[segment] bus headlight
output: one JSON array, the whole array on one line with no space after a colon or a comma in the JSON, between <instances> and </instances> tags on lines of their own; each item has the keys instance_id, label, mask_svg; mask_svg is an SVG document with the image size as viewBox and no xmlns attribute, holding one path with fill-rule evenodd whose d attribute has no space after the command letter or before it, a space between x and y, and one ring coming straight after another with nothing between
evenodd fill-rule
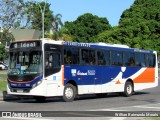
<instances>
[{"instance_id":1,"label":"bus headlight","mask_svg":"<svg viewBox=\"0 0 160 120\"><path fill-rule=\"evenodd\" d=\"M43 82L42 81L42 80L38 81L37 83L33 84L32 88L34 88Z\"/></svg>"}]
</instances>

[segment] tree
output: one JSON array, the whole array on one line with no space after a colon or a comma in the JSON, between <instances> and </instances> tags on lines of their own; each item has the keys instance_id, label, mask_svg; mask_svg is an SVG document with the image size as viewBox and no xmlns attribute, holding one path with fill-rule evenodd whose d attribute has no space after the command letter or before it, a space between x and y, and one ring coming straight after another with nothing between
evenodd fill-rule
<instances>
[{"instance_id":1,"label":"tree","mask_svg":"<svg viewBox=\"0 0 160 120\"><path fill-rule=\"evenodd\" d=\"M43 7L44 9L44 5L45 6L44 17L44 31L46 32L50 31L52 27L53 15L53 11L50 10L50 5L49 3L41 2L40 3L38 2L29 1L25 3L26 7L25 11L22 14L23 17L24 15L27 19L25 20L27 21L25 25L24 24L24 28L28 28L42 30L42 14L41 9L44 10ZM45 5L46 4L46 7Z\"/></svg>"},{"instance_id":2,"label":"tree","mask_svg":"<svg viewBox=\"0 0 160 120\"><path fill-rule=\"evenodd\" d=\"M6 43L7 42L14 41L15 39L11 32L7 29L4 29L3 32L0 32L0 41L4 46Z\"/></svg>"},{"instance_id":3,"label":"tree","mask_svg":"<svg viewBox=\"0 0 160 120\"><path fill-rule=\"evenodd\" d=\"M60 39L66 41L73 41L73 36L65 33L67 33L67 30L63 25L60 30L56 33L58 33L58 39Z\"/></svg>"},{"instance_id":4,"label":"tree","mask_svg":"<svg viewBox=\"0 0 160 120\"><path fill-rule=\"evenodd\" d=\"M77 18L78 19L72 22L65 22L64 27L68 30L66 30L65 34L71 35L73 37L73 41L80 42L95 42L97 41L93 41L93 38L100 33L105 30L107 30L111 29L111 27L107 19L105 18L99 18L98 16L90 14L91 13L87 13L83 15L82 15Z\"/></svg>"},{"instance_id":5,"label":"tree","mask_svg":"<svg viewBox=\"0 0 160 120\"><path fill-rule=\"evenodd\" d=\"M52 21L53 29L53 33L56 33L58 31L59 25L62 26L63 26L63 24L61 20L62 16L61 14L55 14L57 15L53 15L53 23Z\"/></svg>"},{"instance_id":6,"label":"tree","mask_svg":"<svg viewBox=\"0 0 160 120\"><path fill-rule=\"evenodd\" d=\"M145 49L149 49L158 51L159 54L160 52L160 7L160 0L135 0L134 4L128 9L123 12L121 16L121 18L119 22L119 25L111 30L100 33L96 38L99 41L109 42L113 43L117 43L126 44L131 47Z\"/></svg>"},{"instance_id":7,"label":"tree","mask_svg":"<svg viewBox=\"0 0 160 120\"><path fill-rule=\"evenodd\" d=\"M25 7L24 7L25 5L23 1L24 0L0 0L0 17L1 15L0 20L0 24L6 28L7 29L13 28L17 28L21 25L22 21L21 21L22 19L21 14L23 11Z\"/></svg>"},{"instance_id":8,"label":"tree","mask_svg":"<svg viewBox=\"0 0 160 120\"><path fill-rule=\"evenodd\" d=\"M120 28L116 26L115 27L111 28L113 29L107 30L97 35L94 39L98 41L99 42L112 43L117 44L121 44L121 42L119 40L120 36L122 38L126 37L122 34L122 29L118 29ZM123 32L125 32L124 30Z\"/></svg>"},{"instance_id":9,"label":"tree","mask_svg":"<svg viewBox=\"0 0 160 120\"><path fill-rule=\"evenodd\" d=\"M134 4L128 9L124 11L119 22L119 27L124 27L122 28L127 29L131 28L129 33L134 35L131 37L130 38L132 41L130 45L131 47L135 47L135 41L140 41L136 44L139 44L138 47L144 49L149 49L158 50L156 51L160 52L159 44L160 36L159 34L160 30L160 10L159 5L160 7L160 1L158 0L135 0Z\"/></svg>"},{"instance_id":10,"label":"tree","mask_svg":"<svg viewBox=\"0 0 160 120\"><path fill-rule=\"evenodd\" d=\"M58 40L71 41L73 40L71 35L69 35L65 33L67 29L63 26L56 32L54 33L49 32L47 33L47 37L54 40Z\"/></svg>"},{"instance_id":11,"label":"tree","mask_svg":"<svg viewBox=\"0 0 160 120\"><path fill-rule=\"evenodd\" d=\"M52 37L57 36L56 38L58 38L58 34L59 25L61 26L63 25L61 19L62 15L61 14L57 14L55 15L52 13L54 12L50 10L50 4L48 3L43 2L39 3L37 2L29 1L25 3L25 4L27 8L23 13L23 16L26 16L27 20L27 21L24 27L35 29L42 30L42 11L40 10L44 10L45 7L44 18L44 24L45 36L47 36L51 38L54 38ZM50 34L50 30L52 29L54 35Z\"/></svg>"},{"instance_id":12,"label":"tree","mask_svg":"<svg viewBox=\"0 0 160 120\"><path fill-rule=\"evenodd\" d=\"M0 61L3 61L5 59L6 55L6 52L5 47L0 41Z\"/></svg>"},{"instance_id":13,"label":"tree","mask_svg":"<svg viewBox=\"0 0 160 120\"><path fill-rule=\"evenodd\" d=\"M61 26L62 28L63 24L61 20L62 16L61 14L55 14L57 15L53 15L52 28L52 35L51 33L48 37L55 40L61 39L63 35L62 30L60 29ZM60 27L59 27L59 26L60 26Z\"/></svg>"},{"instance_id":14,"label":"tree","mask_svg":"<svg viewBox=\"0 0 160 120\"><path fill-rule=\"evenodd\" d=\"M6 43L11 42L9 41L14 41L14 37L13 36L9 31L8 29L4 29L3 32L1 30L0 35L0 61L2 61L7 58L8 53L5 47Z\"/></svg>"}]
</instances>

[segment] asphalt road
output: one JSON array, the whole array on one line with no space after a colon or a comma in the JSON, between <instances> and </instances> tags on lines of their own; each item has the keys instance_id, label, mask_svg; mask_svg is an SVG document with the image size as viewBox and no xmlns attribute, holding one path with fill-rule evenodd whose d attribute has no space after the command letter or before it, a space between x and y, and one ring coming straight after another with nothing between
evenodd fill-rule
<instances>
[{"instance_id":1,"label":"asphalt road","mask_svg":"<svg viewBox=\"0 0 160 120\"><path fill-rule=\"evenodd\" d=\"M118 94L110 94L106 97L100 98L94 95L85 95L81 96L76 100L72 102L63 102L61 98L59 97L52 98L48 98L46 102L44 103L38 103L33 99L24 99L13 101L7 101L9 102L4 101L0 101L0 111L48 111L96 111L160 111L160 83L159 86L155 88L144 90L140 92L136 92L133 96L129 97L124 97ZM85 114L83 113L71 113L73 114L68 113L72 116L79 114ZM64 112L59 112L58 116L59 115L63 113ZM63 118L56 118L56 120L59 119L65 119ZM47 112L44 114L52 114L48 112ZM91 113L94 117L95 113ZM91 116L88 112L88 116ZM86 116L87 112L84 116ZM100 118L103 119L103 117ZM115 118L110 118L113 119Z\"/></svg>"}]
</instances>

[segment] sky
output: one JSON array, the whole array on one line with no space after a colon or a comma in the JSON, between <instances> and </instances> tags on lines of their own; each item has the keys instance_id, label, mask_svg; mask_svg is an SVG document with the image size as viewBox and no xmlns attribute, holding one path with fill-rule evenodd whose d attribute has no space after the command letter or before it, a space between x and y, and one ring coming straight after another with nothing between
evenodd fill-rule
<instances>
[{"instance_id":1,"label":"sky","mask_svg":"<svg viewBox=\"0 0 160 120\"><path fill-rule=\"evenodd\" d=\"M62 22L69 21L75 21L79 16L84 14L87 13L93 13L91 14L96 15L99 17L106 17L109 22L112 26L117 26L121 15L122 15L123 11L129 8L134 2L134 0L34 0L36 1L43 2L41 1L46 1L51 4L50 8L53 12L54 15L58 14L58 13L62 15Z\"/></svg>"}]
</instances>

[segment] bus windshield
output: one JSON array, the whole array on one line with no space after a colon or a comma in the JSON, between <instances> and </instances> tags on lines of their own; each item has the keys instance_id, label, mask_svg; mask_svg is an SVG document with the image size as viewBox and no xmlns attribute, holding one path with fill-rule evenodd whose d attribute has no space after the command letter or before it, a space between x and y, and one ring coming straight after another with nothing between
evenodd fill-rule
<instances>
[{"instance_id":1,"label":"bus windshield","mask_svg":"<svg viewBox=\"0 0 160 120\"><path fill-rule=\"evenodd\" d=\"M42 52L40 51L18 51L14 52L10 52L10 61L8 74L35 74L42 73Z\"/></svg>"}]
</instances>

